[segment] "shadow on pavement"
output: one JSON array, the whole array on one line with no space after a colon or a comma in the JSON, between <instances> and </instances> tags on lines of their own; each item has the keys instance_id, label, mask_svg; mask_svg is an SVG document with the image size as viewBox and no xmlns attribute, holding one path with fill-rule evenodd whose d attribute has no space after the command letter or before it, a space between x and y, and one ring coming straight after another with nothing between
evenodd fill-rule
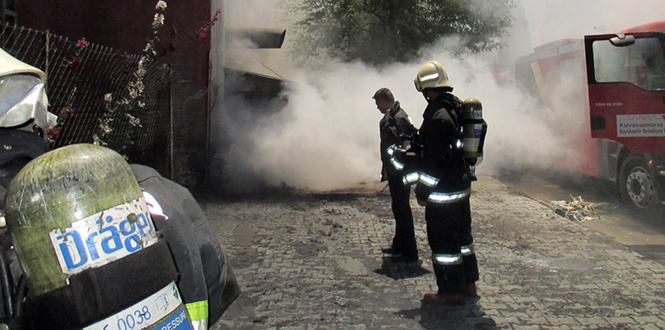
<instances>
[{"instance_id":1,"label":"shadow on pavement","mask_svg":"<svg viewBox=\"0 0 665 330\"><path fill-rule=\"evenodd\" d=\"M416 320L425 329L435 330L442 329L455 329L494 330L498 329L495 322L481 310L481 308L477 303L480 298L466 298L464 304L456 306L434 306L421 302L421 308L417 309L399 311L395 314L401 317Z\"/></svg>"},{"instance_id":2,"label":"shadow on pavement","mask_svg":"<svg viewBox=\"0 0 665 330\"><path fill-rule=\"evenodd\" d=\"M383 261L380 269L373 271L378 274L387 276L395 280L420 277L431 273L432 272L422 267L422 260L410 263L398 263L391 261L390 257L383 257Z\"/></svg>"}]
</instances>

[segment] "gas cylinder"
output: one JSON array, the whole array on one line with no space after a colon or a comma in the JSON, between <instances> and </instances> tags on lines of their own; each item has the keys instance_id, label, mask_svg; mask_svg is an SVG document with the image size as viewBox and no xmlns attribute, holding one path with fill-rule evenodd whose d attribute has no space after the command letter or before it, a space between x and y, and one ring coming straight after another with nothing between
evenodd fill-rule
<instances>
[{"instance_id":1,"label":"gas cylinder","mask_svg":"<svg viewBox=\"0 0 665 330\"><path fill-rule=\"evenodd\" d=\"M28 302L68 288L70 280L78 274L100 269L129 256L140 253L159 241L146 201L129 165L120 154L110 149L92 144L76 144L53 150L34 159L19 172L10 184L6 196L6 219L17 254L25 273L28 290ZM109 311L98 319L77 323L78 329L139 329L170 323L169 329L192 329L174 281L161 289L146 295L143 300L127 302L112 302L118 306L131 307L120 310ZM118 288L122 288L123 278L115 278ZM100 303L100 307L112 305ZM44 325L38 328L50 328Z\"/></svg>"},{"instance_id":2,"label":"gas cylinder","mask_svg":"<svg viewBox=\"0 0 665 330\"><path fill-rule=\"evenodd\" d=\"M463 100L462 111L462 141L465 161L470 166L476 166L482 162L484 141L487 131L487 123L484 121L482 111L482 105L480 101L473 98Z\"/></svg>"}]
</instances>

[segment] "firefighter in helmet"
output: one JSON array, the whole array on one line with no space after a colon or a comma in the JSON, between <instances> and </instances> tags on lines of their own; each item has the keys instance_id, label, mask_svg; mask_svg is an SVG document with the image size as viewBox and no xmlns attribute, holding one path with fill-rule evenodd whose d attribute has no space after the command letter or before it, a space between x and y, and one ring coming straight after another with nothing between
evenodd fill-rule
<instances>
[{"instance_id":1,"label":"firefighter in helmet","mask_svg":"<svg viewBox=\"0 0 665 330\"><path fill-rule=\"evenodd\" d=\"M16 259L6 223L4 209L5 195L11 181L16 175L27 163L50 150L48 143L33 131L40 130L46 130L55 126L58 117L48 112L48 101L45 90L45 84L46 76L44 72L18 60L0 48L0 147L0 194L0 268L0 277L4 283L8 283L7 287L18 283L23 273L20 264ZM16 294L16 300L20 300L20 289L10 293L5 290L0 291L0 328L6 325L13 325L12 320L20 304L12 304L12 294Z\"/></svg>"},{"instance_id":2,"label":"firefighter in helmet","mask_svg":"<svg viewBox=\"0 0 665 330\"><path fill-rule=\"evenodd\" d=\"M160 311L170 311L161 319L152 314L152 321L161 320L169 323L170 328L204 330L215 323L240 293L240 288L229 264L199 205L187 189L163 177L150 167L127 164L121 156L103 147L82 144L65 147L51 151L44 139L34 132L55 127L57 117L47 111L48 101L44 86L46 75L41 70L21 62L0 48L0 146L0 244L0 280L8 284L0 290L0 328L19 329L102 329L106 319L126 311L121 309L150 294L159 295L159 299L146 299L154 302ZM78 223L91 206L79 203L86 198L93 201L122 200L124 204L100 210L106 219L119 209L142 210L115 217L128 223L106 223L96 231L91 229L85 243L77 245L77 238L84 238ZM51 232L32 235L38 231L28 228L23 251L28 254L33 245L52 244L47 253L36 253L24 260L14 254L14 246L27 216L35 210L41 213L34 217L37 227L46 228ZM61 198L52 194L64 190L65 195L84 192L81 199L64 197L49 210L45 201ZM72 161L71 166L58 173L47 161L39 163L39 159ZM71 227L51 228L53 224L45 220L44 214L71 222ZM148 222L159 233L160 244L147 245ZM24 198L29 184L44 185L29 201ZM131 258L109 254L108 263L100 263L105 252L118 253L124 249L131 253ZM90 189L90 183L109 186L119 179L125 180L110 190ZM147 319L149 314L140 307L130 320L138 322L137 317ZM110 164L106 159L116 159L113 169L101 171L101 165ZM151 287L171 280L175 281L153 293ZM41 257L55 259L55 254L62 269L51 267L55 260L40 261ZM177 304L169 303L167 297L181 301L183 310L174 309ZM140 247L129 237L140 232ZM43 267L50 267L51 273L42 272ZM72 213L61 212L71 205ZM42 207L28 209L32 203ZM64 230L61 235L54 234L56 230ZM123 175L112 174L121 169ZM5 226L5 210L9 225ZM97 208L103 203L94 202ZM33 270L23 272L26 267Z\"/></svg>"},{"instance_id":3,"label":"firefighter in helmet","mask_svg":"<svg viewBox=\"0 0 665 330\"><path fill-rule=\"evenodd\" d=\"M438 288L438 293L425 293L424 302L437 305L461 303L465 295L472 296L477 295L475 282L479 279L478 269L471 230L470 196L471 190L471 180L469 166L465 163L460 131L460 114L463 102L452 93L453 88L443 66L434 60L423 65L419 71L415 80L415 88L423 94L428 103L423 115L423 121L419 131L419 140L422 145L422 151L419 162L419 179L415 192L419 204L425 207L428 242L432 251L432 260Z\"/></svg>"},{"instance_id":4,"label":"firefighter in helmet","mask_svg":"<svg viewBox=\"0 0 665 330\"><path fill-rule=\"evenodd\" d=\"M0 143L3 147L0 151L0 197L4 197L4 193L15 174L29 161L50 149L47 143L39 135L32 133L35 126L45 131L55 125L58 117L47 111L48 103L44 83L46 76L41 70L21 62L0 48ZM4 199L0 198L0 210Z\"/></svg>"}]
</instances>

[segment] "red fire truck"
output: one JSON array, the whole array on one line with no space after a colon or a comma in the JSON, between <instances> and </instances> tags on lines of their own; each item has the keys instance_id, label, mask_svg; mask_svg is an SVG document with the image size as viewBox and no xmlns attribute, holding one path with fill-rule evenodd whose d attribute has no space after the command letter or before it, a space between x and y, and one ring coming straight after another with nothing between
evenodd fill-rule
<instances>
[{"instance_id":1,"label":"red fire truck","mask_svg":"<svg viewBox=\"0 0 665 330\"><path fill-rule=\"evenodd\" d=\"M553 128L574 152L562 158L569 167L586 175L608 179L615 182L622 200L633 208L651 210L665 202L665 20L634 27L615 34L585 35L584 40L572 39L559 40L534 48L534 53L517 59L516 74L518 83L525 89L538 97L541 106L556 115Z\"/></svg>"}]
</instances>

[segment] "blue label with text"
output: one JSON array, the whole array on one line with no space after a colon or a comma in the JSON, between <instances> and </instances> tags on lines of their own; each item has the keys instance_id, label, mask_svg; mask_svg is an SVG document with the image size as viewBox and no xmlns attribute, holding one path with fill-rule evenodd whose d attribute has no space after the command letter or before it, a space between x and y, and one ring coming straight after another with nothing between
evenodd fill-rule
<instances>
[{"instance_id":1,"label":"blue label with text","mask_svg":"<svg viewBox=\"0 0 665 330\"><path fill-rule=\"evenodd\" d=\"M51 231L49 235L63 273L71 275L92 267L100 266L121 258L156 242L157 236L145 200L141 197L135 200L98 213L74 222L63 233L59 228Z\"/></svg>"},{"instance_id":2,"label":"blue label with text","mask_svg":"<svg viewBox=\"0 0 665 330\"><path fill-rule=\"evenodd\" d=\"M159 330L191 330L192 328L190 320L184 307L181 307L174 315L152 329Z\"/></svg>"},{"instance_id":3,"label":"blue label with text","mask_svg":"<svg viewBox=\"0 0 665 330\"><path fill-rule=\"evenodd\" d=\"M137 330L141 329L166 330L192 330L192 325L181 298L175 282L171 282L170 284L133 305L117 313L84 328L81 330Z\"/></svg>"}]
</instances>

